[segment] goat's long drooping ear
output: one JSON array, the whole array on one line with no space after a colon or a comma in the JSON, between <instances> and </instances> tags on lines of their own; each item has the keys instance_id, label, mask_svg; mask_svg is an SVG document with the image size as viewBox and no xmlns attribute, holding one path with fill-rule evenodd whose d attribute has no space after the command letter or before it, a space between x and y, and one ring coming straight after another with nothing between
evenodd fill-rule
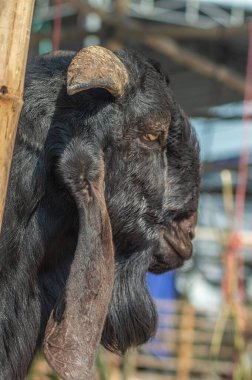
<instances>
[{"instance_id":1,"label":"goat's long drooping ear","mask_svg":"<svg viewBox=\"0 0 252 380\"><path fill-rule=\"evenodd\" d=\"M114 254L110 222L104 198L103 184L104 174L103 160L99 158L99 154L93 152L87 143L84 154L76 145L64 155L60 163L60 172L77 205L79 214L79 229L78 242L64 291L57 302L50 316L46 329L44 344L44 354L53 368L63 380L87 380L92 378L92 369L100 340L111 296L114 279Z\"/></svg>"},{"instance_id":2,"label":"goat's long drooping ear","mask_svg":"<svg viewBox=\"0 0 252 380\"><path fill-rule=\"evenodd\" d=\"M72 95L79 92L93 88L102 88L106 90L116 97L120 97L124 94L125 88L129 80L126 68L120 60L114 53L107 49L99 46L90 46L79 51L75 56L69 66L67 74L67 91L69 95Z\"/></svg>"}]
</instances>

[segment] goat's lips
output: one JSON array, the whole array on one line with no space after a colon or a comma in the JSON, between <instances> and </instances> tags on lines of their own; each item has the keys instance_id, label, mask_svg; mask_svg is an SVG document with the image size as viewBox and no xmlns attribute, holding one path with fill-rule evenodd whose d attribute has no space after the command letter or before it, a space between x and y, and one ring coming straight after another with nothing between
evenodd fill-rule
<instances>
[{"instance_id":1,"label":"goat's lips","mask_svg":"<svg viewBox=\"0 0 252 380\"><path fill-rule=\"evenodd\" d=\"M179 255L175 254L174 254L173 250L171 251L170 249L169 253L167 252L166 251L166 256L156 255L153 257L153 261L149 267L149 272L156 274L161 274L171 270L177 269L183 265L184 261Z\"/></svg>"},{"instance_id":2,"label":"goat's lips","mask_svg":"<svg viewBox=\"0 0 252 380\"><path fill-rule=\"evenodd\" d=\"M186 218L178 222L173 221L167 226L163 226L160 232L160 248L158 252L154 253L152 262L148 270L153 273L158 274L166 272L170 270L175 269L183 265L184 261L190 259L192 252L192 245L191 241L194 236L194 230L197 220L197 212L194 212L190 218Z\"/></svg>"},{"instance_id":3,"label":"goat's lips","mask_svg":"<svg viewBox=\"0 0 252 380\"><path fill-rule=\"evenodd\" d=\"M194 237L194 232L197 221L197 212L195 210L189 218L185 218L178 222L173 221L169 226L164 232L163 237L167 244L171 246L178 255L185 260L189 260L192 255L192 245L191 241Z\"/></svg>"},{"instance_id":4,"label":"goat's lips","mask_svg":"<svg viewBox=\"0 0 252 380\"><path fill-rule=\"evenodd\" d=\"M163 236L165 240L182 259L187 260L192 256L192 246L191 239L193 236L193 231L190 229L185 229L185 230L178 224L173 223L169 229L169 230L165 231Z\"/></svg>"}]
</instances>

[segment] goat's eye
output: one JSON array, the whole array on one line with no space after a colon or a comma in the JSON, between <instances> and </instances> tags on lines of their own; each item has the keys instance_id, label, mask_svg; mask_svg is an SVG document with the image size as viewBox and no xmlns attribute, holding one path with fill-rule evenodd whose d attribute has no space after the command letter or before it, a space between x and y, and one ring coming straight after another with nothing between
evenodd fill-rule
<instances>
[{"instance_id":1,"label":"goat's eye","mask_svg":"<svg viewBox=\"0 0 252 380\"><path fill-rule=\"evenodd\" d=\"M146 134L142 135L142 139L146 141L149 141L150 142L158 140L159 136L160 135L156 134L148 133L150 134Z\"/></svg>"}]
</instances>

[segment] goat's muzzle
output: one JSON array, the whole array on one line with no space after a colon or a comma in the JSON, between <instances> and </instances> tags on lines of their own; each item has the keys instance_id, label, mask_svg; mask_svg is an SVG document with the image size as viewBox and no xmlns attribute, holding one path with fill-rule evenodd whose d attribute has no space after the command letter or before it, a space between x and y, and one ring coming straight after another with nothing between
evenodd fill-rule
<instances>
[{"instance_id":1,"label":"goat's muzzle","mask_svg":"<svg viewBox=\"0 0 252 380\"><path fill-rule=\"evenodd\" d=\"M174 249L181 257L181 258L186 260L191 258L192 252L192 245L191 241L195 235L195 228L197 221L197 212L195 212L188 218L183 219L179 222L172 222L170 227L168 231L164 233L164 238Z\"/></svg>"},{"instance_id":2,"label":"goat's muzzle","mask_svg":"<svg viewBox=\"0 0 252 380\"><path fill-rule=\"evenodd\" d=\"M181 220L172 220L167 226L163 226L160 232L160 249L154 253L152 262L148 270L157 274L165 272L179 267L183 265L184 261L191 258L193 249L191 240L194 238L194 232L197 221L197 212L194 212L190 217L179 219Z\"/></svg>"}]
</instances>

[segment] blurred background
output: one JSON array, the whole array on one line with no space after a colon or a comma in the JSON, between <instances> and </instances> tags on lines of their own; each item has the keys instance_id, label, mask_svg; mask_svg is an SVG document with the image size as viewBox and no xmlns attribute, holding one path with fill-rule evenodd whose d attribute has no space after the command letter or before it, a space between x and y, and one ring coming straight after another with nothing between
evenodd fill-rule
<instances>
[{"instance_id":1,"label":"blurred background","mask_svg":"<svg viewBox=\"0 0 252 380\"><path fill-rule=\"evenodd\" d=\"M102 45L111 49L133 48L160 62L164 70L170 77L175 96L189 117L197 132L201 144L202 177L198 227L194 244L194 257L186 266L175 272L159 276L149 275L147 279L152 294L156 301L160 317L158 333L152 341L139 349L130 351L123 359L101 350L98 357L96 375L99 380L176 380L202 379L207 380L227 379L252 380L252 150L252 0L246 0L71 0L36 0L30 47L30 57L59 49L76 50L89 45ZM57 379L40 353L35 360L26 380Z\"/></svg>"}]
</instances>

